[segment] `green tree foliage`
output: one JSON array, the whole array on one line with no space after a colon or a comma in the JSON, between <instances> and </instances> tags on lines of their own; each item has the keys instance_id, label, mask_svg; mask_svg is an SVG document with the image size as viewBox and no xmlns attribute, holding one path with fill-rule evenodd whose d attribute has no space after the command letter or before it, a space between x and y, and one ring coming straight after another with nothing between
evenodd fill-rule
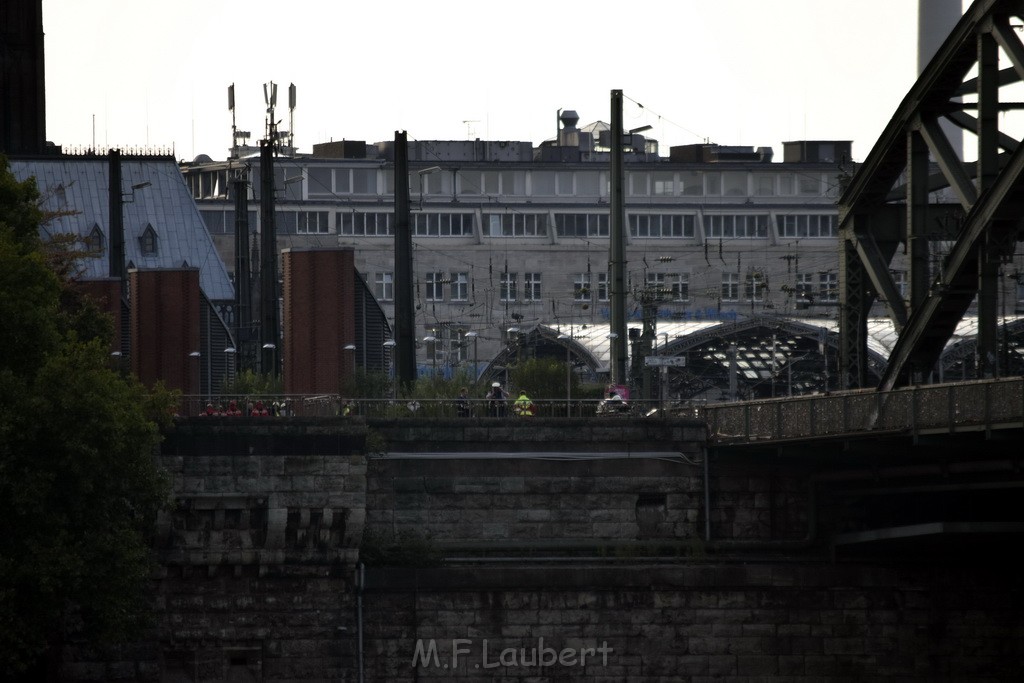
<instances>
[{"instance_id":1,"label":"green tree foliage","mask_svg":"<svg viewBox=\"0 0 1024 683\"><path fill-rule=\"evenodd\" d=\"M567 374L572 390L572 396L579 396L579 377L574 373L567 373L567 367L565 362L549 358L533 358L518 364L510 370L511 392L516 393L524 390L531 399L553 399L564 398L566 394Z\"/></svg>"},{"instance_id":2,"label":"green tree foliage","mask_svg":"<svg viewBox=\"0 0 1024 683\"><path fill-rule=\"evenodd\" d=\"M280 379L274 377L270 374L262 374L249 370L243 370L237 374L231 382L226 382L222 393L230 395L251 396L261 397L277 395L282 392L282 383Z\"/></svg>"},{"instance_id":3,"label":"green tree foliage","mask_svg":"<svg viewBox=\"0 0 1024 683\"><path fill-rule=\"evenodd\" d=\"M113 325L77 293L66 278L75 257L64 245L41 242L38 229L45 217L37 208L38 194L33 182L18 183L0 156L0 392L0 680L35 680L59 659L60 645L70 638L101 644L119 641L137 629L153 564L149 539L158 510L167 500L167 486L152 456L159 437L156 420L166 419L175 398L162 391L148 392L135 380L121 376L110 367L109 346Z\"/></svg>"}]
</instances>

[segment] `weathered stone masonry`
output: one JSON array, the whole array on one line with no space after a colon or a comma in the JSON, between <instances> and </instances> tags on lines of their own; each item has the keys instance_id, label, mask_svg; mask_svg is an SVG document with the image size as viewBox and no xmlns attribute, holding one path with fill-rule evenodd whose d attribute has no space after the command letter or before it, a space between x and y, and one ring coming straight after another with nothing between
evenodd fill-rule
<instances>
[{"instance_id":1,"label":"weathered stone masonry","mask_svg":"<svg viewBox=\"0 0 1024 683\"><path fill-rule=\"evenodd\" d=\"M601 422L466 420L434 425L424 420L382 422L206 418L175 424L159 456L173 478L177 507L161 519L157 541L161 570L155 582L156 624L138 643L102 658L76 652L66 667L69 680L266 681L359 681L366 681L545 680L629 681L1016 680L1024 665L1024 615L1014 567L990 564L938 565L834 564L824 540L835 524L851 524L823 487L816 506L808 461L751 455L715 460L705 488L703 426L689 421ZM357 570L360 549L392 563ZM364 453L364 445L383 443L392 457Z\"/></svg>"}]
</instances>

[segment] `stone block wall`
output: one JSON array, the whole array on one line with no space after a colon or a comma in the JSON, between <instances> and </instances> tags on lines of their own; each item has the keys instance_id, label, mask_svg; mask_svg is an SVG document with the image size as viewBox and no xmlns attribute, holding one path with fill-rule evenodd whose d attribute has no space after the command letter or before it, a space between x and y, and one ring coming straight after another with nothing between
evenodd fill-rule
<instances>
[{"instance_id":1,"label":"stone block wall","mask_svg":"<svg viewBox=\"0 0 1024 683\"><path fill-rule=\"evenodd\" d=\"M645 682L686 681L690 683L780 681L1018 681L1024 657L1021 597L1013 572L999 568L960 570L747 563L735 565L495 567L469 567L428 570L379 570L368 573L364 612L366 680L433 682L455 680Z\"/></svg>"},{"instance_id":2,"label":"stone block wall","mask_svg":"<svg viewBox=\"0 0 1024 683\"><path fill-rule=\"evenodd\" d=\"M418 535L442 547L484 550L519 550L527 548L557 552L596 548L605 544L638 541L690 543L700 535L702 517L701 468L683 460L621 459L565 460L523 459L444 459L370 460L367 491L367 534L386 537Z\"/></svg>"},{"instance_id":3,"label":"stone block wall","mask_svg":"<svg viewBox=\"0 0 1024 683\"><path fill-rule=\"evenodd\" d=\"M157 541L160 569L155 585L156 621L151 647L129 659L75 678L85 680L259 681L295 682L347 680L356 667L356 646L354 573L365 520L366 498L365 425L342 421L237 417L203 418L178 423L165 437L159 457L172 479L175 506L161 517Z\"/></svg>"}]
</instances>

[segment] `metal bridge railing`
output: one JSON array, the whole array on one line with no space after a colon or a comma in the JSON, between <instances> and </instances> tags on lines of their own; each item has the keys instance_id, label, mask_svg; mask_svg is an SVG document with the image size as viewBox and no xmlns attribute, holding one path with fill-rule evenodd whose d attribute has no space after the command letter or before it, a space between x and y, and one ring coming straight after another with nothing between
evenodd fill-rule
<instances>
[{"instance_id":1,"label":"metal bridge railing","mask_svg":"<svg viewBox=\"0 0 1024 683\"><path fill-rule=\"evenodd\" d=\"M718 444L775 441L789 441L872 433L943 433L1011 426L1020 427L1024 421L1024 377L908 387L885 392L862 390L801 397L737 403L709 404L697 410L697 417L707 422L711 441Z\"/></svg>"}]
</instances>

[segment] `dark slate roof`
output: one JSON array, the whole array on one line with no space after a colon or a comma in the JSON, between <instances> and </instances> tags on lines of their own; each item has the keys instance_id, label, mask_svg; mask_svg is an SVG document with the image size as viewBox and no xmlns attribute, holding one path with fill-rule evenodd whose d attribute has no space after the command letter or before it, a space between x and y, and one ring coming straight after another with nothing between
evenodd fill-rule
<instances>
[{"instance_id":1,"label":"dark slate roof","mask_svg":"<svg viewBox=\"0 0 1024 683\"><path fill-rule=\"evenodd\" d=\"M234 295L233 286L180 171L174 159L135 159L123 157L121 163L124 200L125 262L141 269L196 267L200 268L200 286L210 300L231 300ZM49 234L74 233L86 239L98 225L106 248L101 256L85 259L85 279L105 279L109 273L108 257L110 241L109 214L109 161L105 158L54 158L10 159L10 166L18 181L34 176L43 198L43 209L50 211L72 212L49 221L42 229ZM139 239L150 225L158 237L156 255L143 256ZM131 187L147 182L152 185L133 191Z\"/></svg>"}]
</instances>

